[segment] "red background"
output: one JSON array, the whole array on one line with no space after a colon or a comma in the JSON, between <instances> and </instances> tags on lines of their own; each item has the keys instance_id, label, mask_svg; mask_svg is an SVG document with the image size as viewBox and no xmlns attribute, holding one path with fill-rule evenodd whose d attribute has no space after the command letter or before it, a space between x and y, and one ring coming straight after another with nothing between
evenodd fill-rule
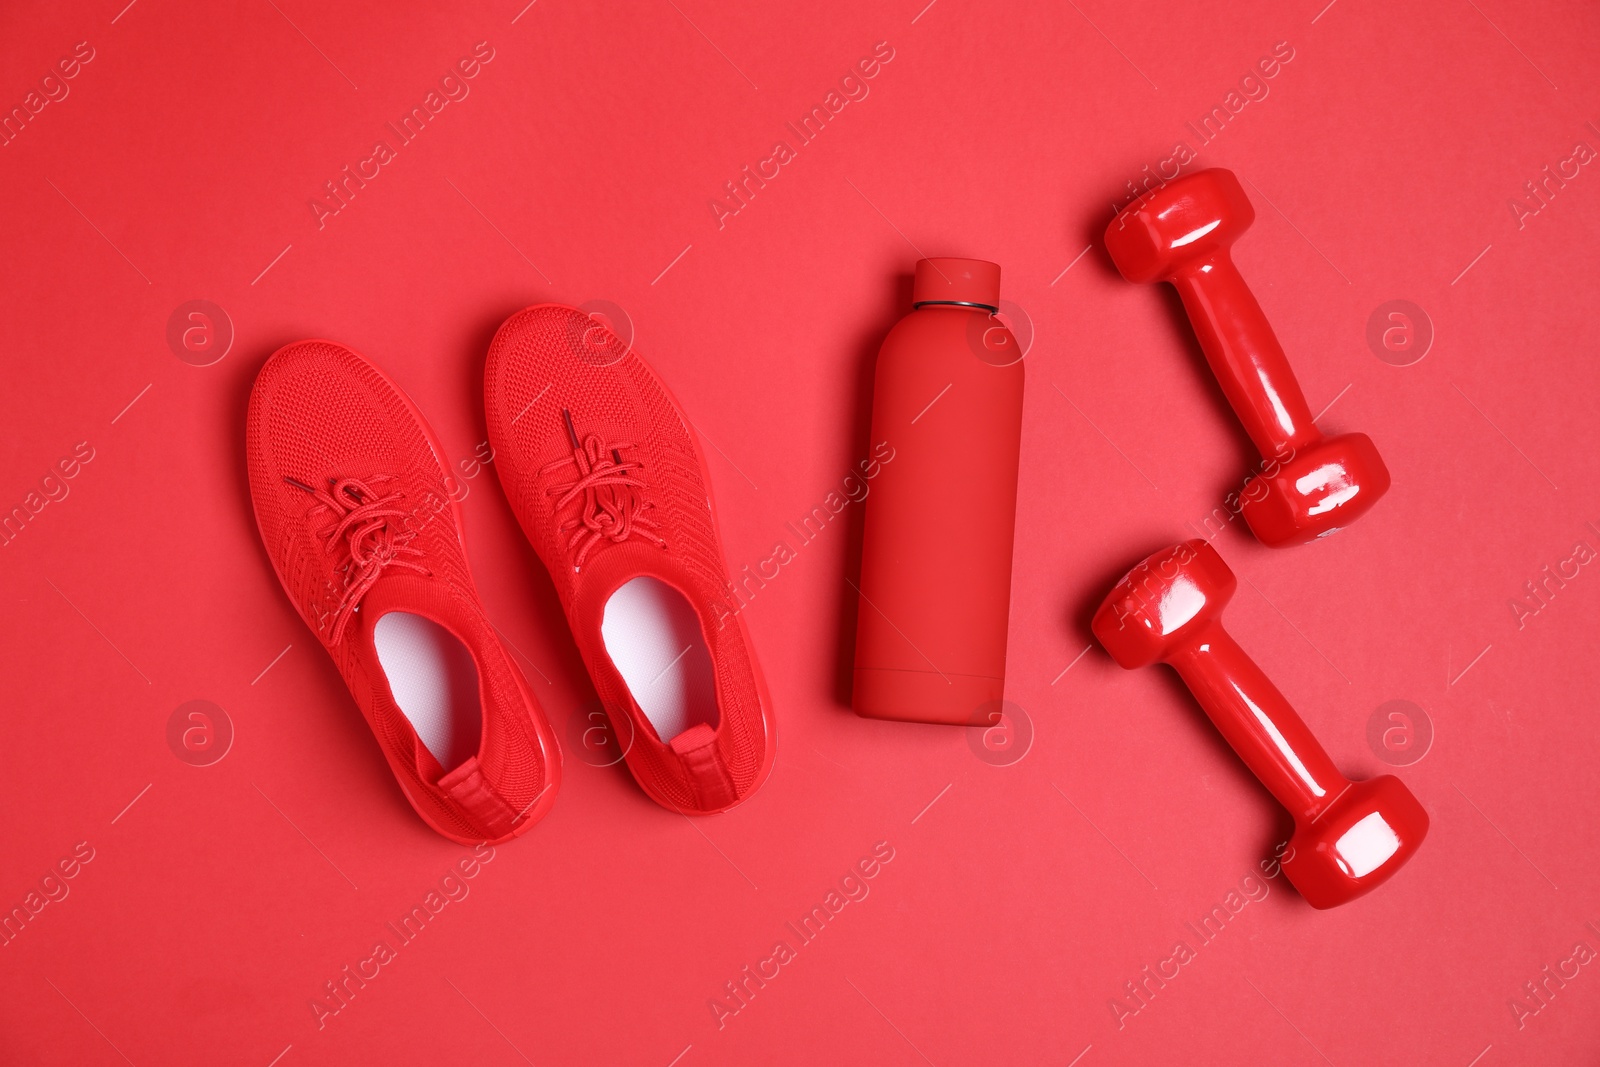
<instances>
[{"instance_id":1,"label":"red background","mask_svg":"<svg viewBox=\"0 0 1600 1067\"><path fill-rule=\"evenodd\" d=\"M95 56L0 154L4 226L0 509L20 505L82 440L95 455L0 553L4 687L0 906L16 907L79 841L95 856L0 954L0 1055L6 1063L485 1064L985 1063L1579 1064L1600 1050L1600 973L1586 966L1520 1027L1510 1000L1600 934L1594 698L1600 581L1584 566L1531 617L1509 603L1581 541L1600 549L1592 310L1600 177L1589 165L1521 223L1507 201L1581 142L1600 149L1593 5L1323 0L1190 5L820 2L740 11L701 0L345 6L262 0L235 5L116 0L7 8L0 34L0 105L15 106L82 40ZM765 789L733 813L692 823L649 802L620 767L592 768L573 754L592 694L548 583L487 470L465 481L469 547L486 602L568 744L567 783L549 819L496 854L455 902L319 1030L310 1002L467 853L429 832L405 803L331 664L293 614L258 544L243 475L243 409L253 375L271 350L306 335L341 339L376 361L409 391L458 460L482 442L481 361L495 325L535 300L611 300L706 436L731 566L757 562L865 456L871 357L907 300L918 253L989 257L1032 324L1008 682L1035 735L1021 760L997 767L958 729L859 721L844 703L859 506L803 550L746 610L777 701L779 758ZM1236 253L1329 430L1369 431L1395 475L1391 496L1358 525L1317 546L1270 552L1232 522L1214 542L1244 580L1228 621L1351 776L1388 770L1366 738L1369 717L1387 700L1411 700L1433 727L1432 747L1402 774L1433 815L1431 838L1394 883L1335 913L1315 913L1278 877L1135 1015L1108 1006L1286 838L1289 825L1165 671L1122 672L1088 642L1087 616L1115 576L1148 551L1192 533L1253 462L1169 292L1121 282L1097 238L1126 185L1180 142L1249 179L1259 219ZM708 202L883 40L895 53L869 87L720 230ZM320 230L308 203L482 40L495 59ZM720 1029L709 1005L881 840L895 851L871 885ZM168 348L168 316L194 298L223 307L236 333L225 359L197 368ZM194 698L222 706L236 734L221 762L191 767L167 745L168 717ZM1368 317L1392 298L1422 307L1435 336L1422 361L1393 367L1367 345ZM1282 40L1295 56L1210 144L1188 129Z\"/></svg>"}]
</instances>

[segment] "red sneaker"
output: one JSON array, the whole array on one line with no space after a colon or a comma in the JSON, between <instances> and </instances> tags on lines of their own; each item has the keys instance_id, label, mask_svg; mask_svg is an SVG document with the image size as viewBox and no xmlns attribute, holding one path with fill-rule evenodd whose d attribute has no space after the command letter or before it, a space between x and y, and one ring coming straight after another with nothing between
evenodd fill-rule
<instances>
[{"instance_id":1,"label":"red sneaker","mask_svg":"<svg viewBox=\"0 0 1600 1067\"><path fill-rule=\"evenodd\" d=\"M729 584L710 498L710 480L693 432L672 396L644 361L598 321L570 307L548 304L524 309L502 324L489 349L485 385L487 421L496 469L519 522L553 579L581 654L636 780L652 799L672 810L702 815L724 810L746 799L767 776L775 753L769 696L743 620L728 607Z\"/></svg>"},{"instance_id":2,"label":"red sneaker","mask_svg":"<svg viewBox=\"0 0 1600 1067\"><path fill-rule=\"evenodd\" d=\"M288 345L268 360L255 381L249 404L246 439L251 493L262 539L290 601L329 652L375 735L402 789L423 820L445 837L465 843L502 841L527 831L550 810L560 783L560 757L553 731L483 610L468 570L461 514L447 487L444 454L419 412L390 380L354 352L333 342L313 340Z\"/></svg>"}]
</instances>

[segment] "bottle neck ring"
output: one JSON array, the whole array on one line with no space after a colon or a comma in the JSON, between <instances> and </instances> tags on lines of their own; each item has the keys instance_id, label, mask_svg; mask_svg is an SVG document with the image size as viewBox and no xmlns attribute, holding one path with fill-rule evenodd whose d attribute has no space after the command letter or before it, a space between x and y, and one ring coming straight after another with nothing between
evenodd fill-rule
<instances>
[{"instance_id":1,"label":"bottle neck ring","mask_svg":"<svg viewBox=\"0 0 1600 1067\"><path fill-rule=\"evenodd\" d=\"M997 306L967 301L945 300L926 300L913 303L914 310L929 306L952 306L969 307L983 309L993 314L999 311Z\"/></svg>"}]
</instances>

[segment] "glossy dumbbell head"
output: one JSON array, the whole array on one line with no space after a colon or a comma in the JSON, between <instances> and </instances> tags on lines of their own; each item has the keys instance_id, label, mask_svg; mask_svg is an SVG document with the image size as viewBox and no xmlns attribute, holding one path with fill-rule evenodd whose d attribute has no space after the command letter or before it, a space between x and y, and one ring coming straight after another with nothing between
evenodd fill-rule
<instances>
[{"instance_id":1,"label":"glossy dumbbell head","mask_svg":"<svg viewBox=\"0 0 1600 1067\"><path fill-rule=\"evenodd\" d=\"M1095 635L1120 666L1131 669L1165 661L1204 642L1222 648L1209 670L1230 670L1228 676L1215 678L1218 694L1243 683L1248 689L1237 690L1250 719L1261 721L1260 751L1298 763L1327 764L1327 757L1274 688L1220 630L1206 631L1236 590L1236 578L1209 543L1196 539L1165 549L1145 559L1118 582L1096 612L1091 625ZM1429 819L1419 802L1399 780L1389 775L1362 782L1347 782L1329 765L1328 772L1300 776L1306 787L1299 797L1280 796L1295 818L1295 829L1281 866L1285 874L1311 905L1324 910L1355 899L1386 881L1414 854L1428 831ZM1200 689L1195 694L1215 721L1219 712ZM1240 747L1240 756L1252 764L1252 753ZM1297 740L1289 748L1283 733Z\"/></svg>"},{"instance_id":2,"label":"glossy dumbbell head","mask_svg":"<svg viewBox=\"0 0 1600 1067\"><path fill-rule=\"evenodd\" d=\"M1365 434L1353 433L1327 438L1283 461L1266 461L1261 472L1251 477L1240 492L1240 511L1255 536L1265 545L1279 547L1308 542L1347 526L1369 510L1390 487L1390 475L1373 442Z\"/></svg>"},{"instance_id":3,"label":"glossy dumbbell head","mask_svg":"<svg viewBox=\"0 0 1600 1067\"><path fill-rule=\"evenodd\" d=\"M1134 567L1112 588L1093 618L1091 628L1096 637L1122 668L1133 669L1165 660L1171 652L1194 638L1207 622L1217 617L1236 591L1237 579L1219 556L1205 541L1194 539L1157 552Z\"/></svg>"},{"instance_id":4,"label":"glossy dumbbell head","mask_svg":"<svg viewBox=\"0 0 1600 1067\"><path fill-rule=\"evenodd\" d=\"M1352 783L1336 801L1314 819L1304 823L1299 817L1281 868L1309 904L1318 909L1333 908L1366 894L1392 877L1416 852L1429 828L1429 817L1417 799L1398 778L1386 775L1370 780Z\"/></svg>"},{"instance_id":5,"label":"glossy dumbbell head","mask_svg":"<svg viewBox=\"0 0 1600 1067\"><path fill-rule=\"evenodd\" d=\"M1108 226L1105 236L1107 250L1125 279L1140 283L1170 279L1188 264L1203 259L1232 244L1252 223L1256 214L1233 172L1215 167L1184 177L1146 194L1118 214Z\"/></svg>"}]
</instances>

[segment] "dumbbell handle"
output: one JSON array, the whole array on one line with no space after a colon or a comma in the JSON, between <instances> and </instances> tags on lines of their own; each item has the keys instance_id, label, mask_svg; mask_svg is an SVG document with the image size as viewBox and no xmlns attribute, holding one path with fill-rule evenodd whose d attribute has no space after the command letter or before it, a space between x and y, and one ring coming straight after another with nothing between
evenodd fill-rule
<instances>
[{"instance_id":1,"label":"dumbbell handle","mask_svg":"<svg viewBox=\"0 0 1600 1067\"><path fill-rule=\"evenodd\" d=\"M1262 456L1268 458L1315 444L1321 437L1293 372L1267 319L1225 248L1202 261L1188 265L1172 278L1209 364L1228 401Z\"/></svg>"},{"instance_id":2,"label":"dumbbell handle","mask_svg":"<svg viewBox=\"0 0 1600 1067\"><path fill-rule=\"evenodd\" d=\"M1216 727L1259 780L1298 821L1310 821L1336 799L1349 784L1307 726L1265 674L1217 622L1210 623L1195 640L1172 654L1166 661L1176 669Z\"/></svg>"}]
</instances>

